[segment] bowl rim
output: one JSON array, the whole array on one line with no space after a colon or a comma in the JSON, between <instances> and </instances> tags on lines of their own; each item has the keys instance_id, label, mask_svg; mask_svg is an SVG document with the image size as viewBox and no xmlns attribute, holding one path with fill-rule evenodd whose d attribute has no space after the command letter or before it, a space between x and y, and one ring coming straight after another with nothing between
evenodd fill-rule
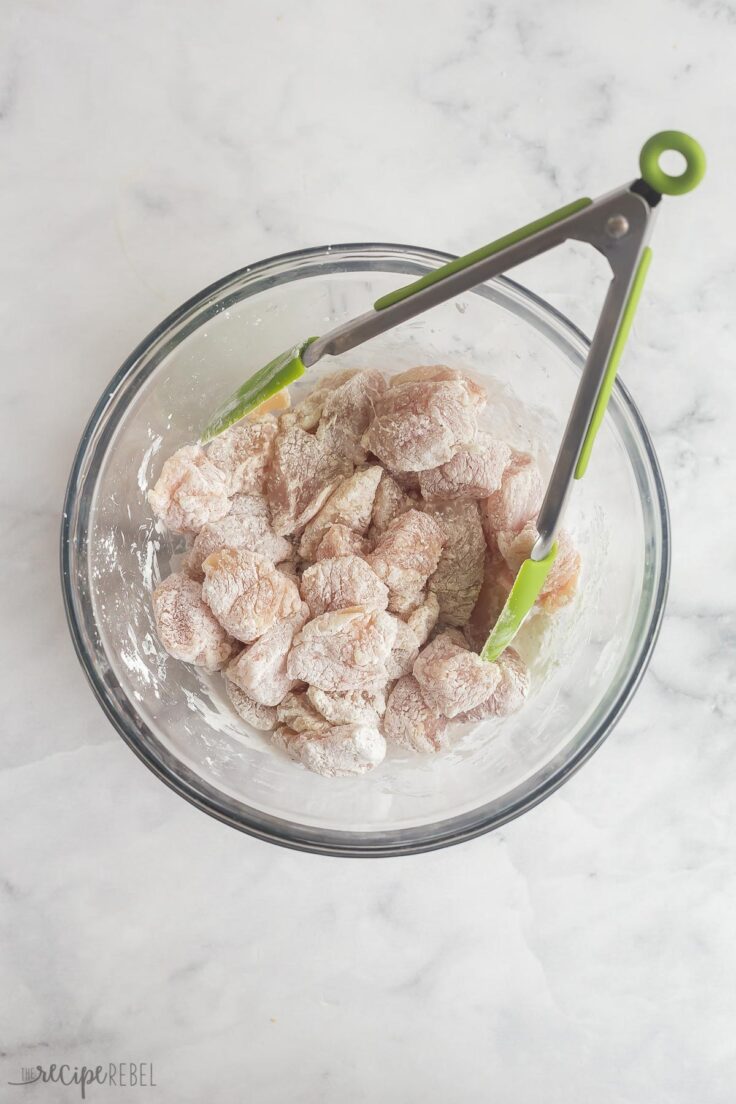
<instances>
[{"instance_id":1,"label":"bowl rim","mask_svg":"<svg viewBox=\"0 0 736 1104\"><path fill-rule=\"evenodd\" d=\"M117 370L92 410L77 446L65 492L60 531L60 571L65 614L77 657L99 705L116 731L142 762L168 787L198 809L248 835L293 850L336 857L391 857L428 852L462 843L496 829L528 811L559 789L598 749L622 717L644 675L661 630L669 584L671 561L671 530L669 509L662 471L650 435L634 401L619 377L615 379L614 392L634 423L656 492L656 509L661 527L661 550L659 578L652 596L651 612L637 660L607 714L588 739L564 764L527 794L513 802L498 816L477 819L465 827L452 825L465 814L420 827L442 829L424 839L403 838L411 828L372 833L369 840L361 833L307 826L268 814L241 803L244 814L236 817L218 804L216 789L201 781L196 786L166 769L165 763L128 729L88 649L74 605L74 593L71 580L72 530L79 478L91 442L104 413L143 355L165 334L176 327L188 313L242 278L258 276L270 268L298 265L309 260L328 260L346 252L357 255L380 252L417 258L418 265L426 261L427 269L454 259L456 255L438 250L398 243L360 242L330 244L281 253L235 270L206 286L170 313L139 342ZM577 343L589 348L590 338L560 311L523 285L502 274L482 286L488 289L500 285L542 312ZM472 814L477 817L486 806L479 806Z\"/></svg>"}]
</instances>

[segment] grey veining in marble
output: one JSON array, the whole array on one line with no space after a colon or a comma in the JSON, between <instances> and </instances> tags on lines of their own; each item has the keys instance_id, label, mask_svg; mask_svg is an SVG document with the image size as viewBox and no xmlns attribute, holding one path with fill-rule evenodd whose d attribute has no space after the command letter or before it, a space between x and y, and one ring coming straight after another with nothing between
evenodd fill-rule
<instances>
[{"instance_id":1,"label":"grey veining in marble","mask_svg":"<svg viewBox=\"0 0 736 1104\"><path fill-rule=\"evenodd\" d=\"M0 285L3 569L0 890L0 1099L78 1100L78 1090L7 1087L25 1065L152 1060L158 1088L118 1094L186 1104L210 1099L304 1104L442 1102L728 1104L736 1078L736 770L736 521L734 150L736 9L730 0L517 3L295 0L280 3L6 0L0 9ZM674 514L674 559L668 616L649 674L614 735L577 776L542 806L495 834L460 848L406 860L352 864L288 853L243 837L197 812L153 779L116 736L91 697L68 640L57 579L57 534L64 483L84 421L116 368L139 339L182 300L225 272L278 252L331 241L405 241L460 252L582 194L597 194L635 173L637 151L647 135L670 125L694 132L709 153L709 175L696 194L663 205L645 301L635 324L636 354L622 370L654 435ZM603 293L606 272L583 248L528 264L518 276L588 330Z\"/></svg>"}]
</instances>

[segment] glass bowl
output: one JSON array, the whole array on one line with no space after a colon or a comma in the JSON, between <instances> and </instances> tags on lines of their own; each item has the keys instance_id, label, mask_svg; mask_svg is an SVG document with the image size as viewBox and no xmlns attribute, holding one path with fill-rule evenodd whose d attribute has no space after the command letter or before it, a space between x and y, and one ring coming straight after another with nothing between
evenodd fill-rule
<instances>
[{"instance_id":1,"label":"glass bowl","mask_svg":"<svg viewBox=\"0 0 736 1104\"><path fill-rule=\"evenodd\" d=\"M380 295L450 259L446 254L410 246L362 244L318 248L275 257L229 275L184 304L149 335L120 368L92 414L74 460L65 503L61 545L63 589L70 630L83 668L103 709L121 736L157 776L197 807L254 836L291 847L335 855L368 856L407 854L456 843L496 827L530 808L567 779L606 738L639 684L656 639L664 606L669 570L669 525L664 485L649 435L626 389L617 383L588 473L572 494L567 520L582 553L584 568L579 595L554 619L539 614L524 627L519 649L531 665L532 692L522 711L505 720L492 719L461 731L449 752L430 758L390 752L382 767L360 778L324 779L293 763L235 718L222 691L222 680L169 659L157 642L149 592L182 550L181 542L154 524L145 496L167 455L196 437L208 415L243 379L291 344L360 313ZM490 390L488 427L519 447L531 449L548 472L588 347L585 337L554 309L517 284L501 277L341 357L339 364L398 370L417 364L443 363L468 370ZM337 364L327 357L293 388L296 399Z\"/></svg>"}]
</instances>

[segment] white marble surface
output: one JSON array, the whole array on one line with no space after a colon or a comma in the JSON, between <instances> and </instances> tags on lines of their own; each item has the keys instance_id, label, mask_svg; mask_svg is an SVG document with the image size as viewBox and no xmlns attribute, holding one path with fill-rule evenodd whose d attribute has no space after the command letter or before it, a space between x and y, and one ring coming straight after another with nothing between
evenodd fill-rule
<instances>
[{"instance_id":1,"label":"white marble surface","mask_svg":"<svg viewBox=\"0 0 736 1104\"><path fill-rule=\"evenodd\" d=\"M158 1088L118 1094L174 1102L506 1102L723 1104L734 1099L736 986L735 698L734 333L733 110L736 13L732 0L452 3L310 0L147 3L141 0L5 0L0 7L0 226L3 616L1 798L0 1099L68 1100L79 1091L5 1086L35 1062L153 1061ZM583 193L596 194L634 174L640 142L666 125L693 131L711 154L708 180L695 195L666 203L657 228L654 266L635 331L636 363L623 371L653 432L671 495L675 545L669 614L649 674L614 736L564 789L518 822L467 846L416 858L357 863L289 853L249 839L201 815L154 780L117 737L92 699L68 641L57 577L57 534L63 489L78 435L104 385L136 342L183 299L228 270L279 251L330 241L395 240L461 251ZM531 267L520 277L588 327L604 273L579 249Z\"/></svg>"}]
</instances>

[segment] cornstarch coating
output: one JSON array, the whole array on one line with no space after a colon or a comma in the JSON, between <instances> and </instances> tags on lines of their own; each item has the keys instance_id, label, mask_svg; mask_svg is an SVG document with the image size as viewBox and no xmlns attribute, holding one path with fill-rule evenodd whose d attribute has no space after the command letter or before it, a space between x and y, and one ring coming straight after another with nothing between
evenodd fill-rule
<instances>
[{"instance_id":1,"label":"cornstarch coating","mask_svg":"<svg viewBox=\"0 0 736 1104\"><path fill-rule=\"evenodd\" d=\"M174 659L222 674L227 696L238 721L268 736L272 753L325 778L356 778L379 767L389 750L392 757L439 755L462 735L462 725L506 717L522 708L532 688L528 669L518 652L509 647L494 664L480 659L480 651L537 536L536 520L543 496L543 480L534 458L478 428L488 398L484 386L463 371L440 365L421 365L391 376L375 370L338 370L281 413L251 414L205 445L184 445L166 460L148 499L156 519L188 541L183 567L158 585L151 596L160 644ZM569 533L560 534L558 555L536 605L548 617L571 601L578 586L582 560Z\"/></svg>"}]
</instances>

